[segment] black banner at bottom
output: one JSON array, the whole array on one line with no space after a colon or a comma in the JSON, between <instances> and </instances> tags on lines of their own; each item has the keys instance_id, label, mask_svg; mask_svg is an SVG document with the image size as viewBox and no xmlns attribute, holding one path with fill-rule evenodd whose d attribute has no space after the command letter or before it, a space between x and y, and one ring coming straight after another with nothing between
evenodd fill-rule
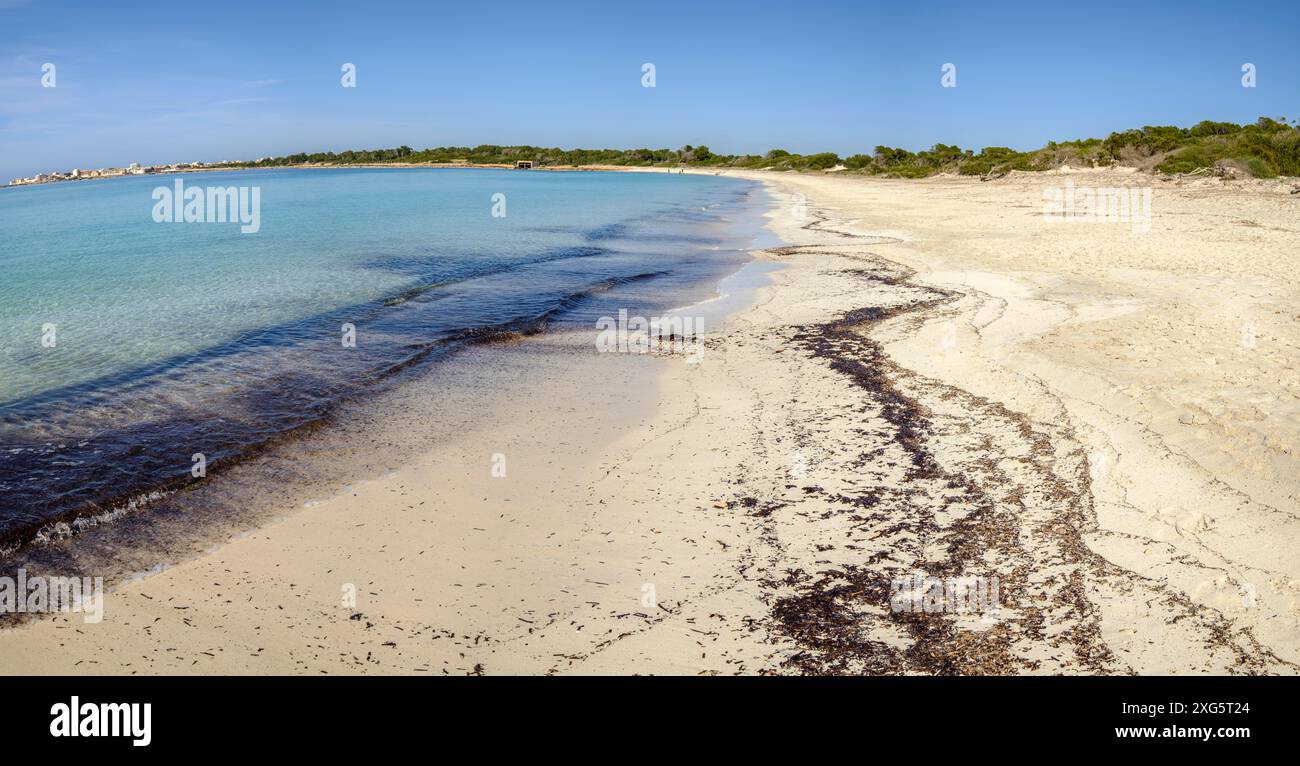
<instances>
[{"instance_id":1,"label":"black banner at bottom","mask_svg":"<svg viewBox=\"0 0 1300 766\"><path fill-rule=\"evenodd\" d=\"M1296 730L1293 699L1300 686L1295 678L933 678L927 677L698 679L694 678L128 677L21 677L4 679L11 690L7 731L10 743L47 746L44 752L79 751L230 753L283 749L297 754L358 752L452 741L500 752L571 749L656 747L708 738L722 752L767 752L772 746L810 746L831 738L883 737L904 746L944 750L1040 746L1058 751L1080 747L1234 748L1286 742Z\"/></svg>"}]
</instances>

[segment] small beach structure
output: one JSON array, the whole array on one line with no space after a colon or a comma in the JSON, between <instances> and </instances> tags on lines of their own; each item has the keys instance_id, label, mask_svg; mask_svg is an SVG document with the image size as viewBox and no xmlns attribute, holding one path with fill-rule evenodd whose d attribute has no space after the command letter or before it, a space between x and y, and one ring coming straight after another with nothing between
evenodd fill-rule
<instances>
[{"instance_id":1,"label":"small beach structure","mask_svg":"<svg viewBox=\"0 0 1300 766\"><path fill-rule=\"evenodd\" d=\"M519 160L515 162L515 169L534 169L534 161L530 160Z\"/></svg>"}]
</instances>

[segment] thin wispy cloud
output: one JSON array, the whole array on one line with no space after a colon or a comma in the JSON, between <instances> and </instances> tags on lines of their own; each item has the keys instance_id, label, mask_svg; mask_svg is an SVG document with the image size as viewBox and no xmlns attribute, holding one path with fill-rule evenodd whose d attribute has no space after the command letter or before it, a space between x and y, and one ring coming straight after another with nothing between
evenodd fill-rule
<instances>
[{"instance_id":1,"label":"thin wispy cloud","mask_svg":"<svg viewBox=\"0 0 1300 766\"><path fill-rule=\"evenodd\" d=\"M210 106L228 106L244 104L273 102L275 99L268 97L248 97L244 98L233 98L216 101L211 103Z\"/></svg>"}]
</instances>

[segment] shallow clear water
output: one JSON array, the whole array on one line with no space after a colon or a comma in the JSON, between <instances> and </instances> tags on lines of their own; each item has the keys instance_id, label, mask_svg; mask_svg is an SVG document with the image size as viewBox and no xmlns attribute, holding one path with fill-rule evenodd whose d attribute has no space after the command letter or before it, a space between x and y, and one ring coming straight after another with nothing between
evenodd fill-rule
<instances>
[{"instance_id":1,"label":"shallow clear water","mask_svg":"<svg viewBox=\"0 0 1300 766\"><path fill-rule=\"evenodd\" d=\"M666 174L572 173L445 169L252 171L137 177L0 190L0 540L20 538L46 523L103 511L152 490L188 482L194 453L219 466L329 414L333 405L472 342L541 331L556 324L592 328L597 318L625 309L648 317L710 294L716 281L743 261L756 233L759 190L751 183L723 177ZM260 232L242 234L238 223L154 223L154 187L172 187L178 177L188 186L259 186ZM494 194L505 194L505 217L493 217ZM355 347L342 343L345 323L355 327Z\"/></svg>"}]
</instances>

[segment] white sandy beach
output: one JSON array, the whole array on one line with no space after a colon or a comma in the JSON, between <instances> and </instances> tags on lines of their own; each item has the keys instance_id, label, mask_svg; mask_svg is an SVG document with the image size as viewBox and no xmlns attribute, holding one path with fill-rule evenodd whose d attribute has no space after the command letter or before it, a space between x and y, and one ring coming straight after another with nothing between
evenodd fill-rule
<instances>
[{"instance_id":1,"label":"white sandy beach","mask_svg":"<svg viewBox=\"0 0 1300 766\"><path fill-rule=\"evenodd\" d=\"M455 436L412 452L404 466L305 507L285 507L277 520L190 560L114 588L98 625L69 614L0 631L0 673L443 673L722 674L793 673L1296 673L1300 666L1300 281L1300 198L1283 182L1178 181L1114 172L1076 172L1074 186L1153 186L1150 231L1122 224L1044 219L1043 192L1068 180L1059 173L904 181L842 176L728 172L763 180L780 202L769 225L790 245L760 256L781 265L751 303L711 334L698 365L677 356L596 354L589 337L558 335L470 350L445 375L494 369L499 386L453 388L427 416ZM890 582L914 574L998 578L1001 609L988 615L892 611ZM412 418L390 428L389 443L427 427ZM506 476L493 477L494 454L506 457Z\"/></svg>"}]
</instances>

